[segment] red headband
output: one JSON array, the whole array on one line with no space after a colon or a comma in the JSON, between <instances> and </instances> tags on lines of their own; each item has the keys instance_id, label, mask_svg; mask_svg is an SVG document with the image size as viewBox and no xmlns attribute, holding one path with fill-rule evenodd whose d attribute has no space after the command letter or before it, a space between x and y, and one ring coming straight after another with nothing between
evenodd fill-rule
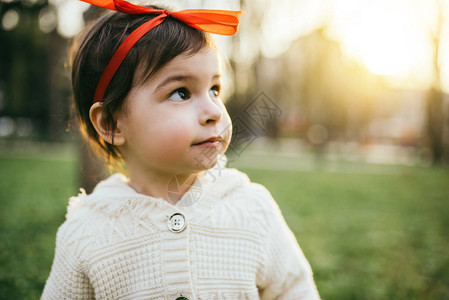
<instances>
[{"instance_id":1,"label":"red headband","mask_svg":"<svg viewBox=\"0 0 449 300\"><path fill-rule=\"evenodd\" d=\"M137 41L153 28L163 22L169 16L181 21L192 27L206 32L224 35L231 35L237 32L241 11L210 10L202 9L191 9L173 12L165 10L160 10L133 4L123 0L80 0L100 7L130 14L156 14L158 16L146 22L133 31L123 42L114 54L103 72L96 89L94 96L93 103L102 101L107 88L114 75L125 58Z\"/></svg>"}]
</instances>

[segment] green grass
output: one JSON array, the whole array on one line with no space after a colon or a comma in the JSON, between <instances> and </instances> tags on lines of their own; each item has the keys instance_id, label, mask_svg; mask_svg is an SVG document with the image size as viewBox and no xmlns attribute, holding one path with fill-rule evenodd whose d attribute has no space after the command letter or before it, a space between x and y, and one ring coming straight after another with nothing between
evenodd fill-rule
<instances>
[{"instance_id":1,"label":"green grass","mask_svg":"<svg viewBox=\"0 0 449 300\"><path fill-rule=\"evenodd\" d=\"M288 223L294 232L314 271L316 283L323 299L449 299L449 171L442 169L410 167L394 172L370 174L343 173L320 171L272 171L244 169L252 180L263 184L270 190L279 204ZM78 165L75 160L51 160L48 156L14 157L0 156L0 299L38 299L45 283L52 263L56 230L63 221L68 197L77 193L76 180Z\"/></svg>"},{"instance_id":2,"label":"green grass","mask_svg":"<svg viewBox=\"0 0 449 300\"><path fill-rule=\"evenodd\" d=\"M49 272L54 255L55 237L57 229L64 220L65 209L69 195L76 194L75 182L76 174L74 161L43 160L35 158L10 158L0 157L0 271L0 299L39 299Z\"/></svg>"},{"instance_id":3,"label":"green grass","mask_svg":"<svg viewBox=\"0 0 449 300\"><path fill-rule=\"evenodd\" d=\"M316 283L323 299L449 299L449 170L413 168L404 168L400 173L383 175L328 173L324 172L262 171L245 170L253 181L262 183L268 187L279 204L288 223L296 235L300 244L314 271Z\"/></svg>"}]
</instances>

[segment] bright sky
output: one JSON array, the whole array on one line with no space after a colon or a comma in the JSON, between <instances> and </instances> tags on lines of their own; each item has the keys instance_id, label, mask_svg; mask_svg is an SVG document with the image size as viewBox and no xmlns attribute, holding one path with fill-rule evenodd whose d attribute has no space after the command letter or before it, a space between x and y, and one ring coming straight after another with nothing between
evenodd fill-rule
<instances>
[{"instance_id":1,"label":"bright sky","mask_svg":"<svg viewBox=\"0 0 449 300\"><path fill-rule=\"evenodd\" d=\"M358 61L366 66L371 72L386 76L392 83L402 87L426 88L431 80L431 56L433 49L428 35L434 27L437 16L436 2L440 1L445 5L443 15L449 16L449 1L445 0L279 0L275 1L265 0L257 0L260 7L272 7L266 10L260 45L264 55L271 57L277 56L287 50L291 41L325 23L329 24L329 37L342 43L343 52L350 58ZM90 5L76 0L50 0L51 3L58 7L58 32L67 37L75 35L83 25L82 14ZM186 0L184 1L169 1L163 2L175 6L179 9L196 7L234 9L239 9L237 0L227 2L202 0ZM441 70L448 70L442 74L443 88L449 92L449 54L445 54L441 60ZM448 46L441 49L442 54L449 53L449 23L445 21L442 44ZM245 23L250 22L251 14L247 18L243 17L241 27L242 39L260 38L252 33L244 35ZM251 50L241 55L252 55Z\"/></svg>"},{"instance_id":2,"label":"bright sky","mask_svg":"<svg viewBox=\"0 0 449 300\"><path fill-rule=\"evenodd\" d=\"M353 1L334 1L333 28L332 36L343 42L343 50L349 56L359 60L373 73L389 76L390 80L404 86L426 88L432 77L432 54L434 50L431 40L432 31L435 27L438 15L434 0L425 0L421 1L413 0L373 0Z\"/></svg>"},{"instance_id":3,"label":"bright sky","mask_svg":"<svg viewBox=\"0 0 449 300\"><path fill-rule=\"evenodd\" d=\"M271 10L267 17L268 21L265 25L264 32L263 53L272 57L278 55L287 49L291 40L305 34L324 23L329 25L328 37L341 42L343 51L348 57L357 61L364 65L372 72L384 76L394 84L401 87L427 88L432 78L431 59L434 50L430 41L430 34L435 27L438 14L436 3L441 1L443 15L449 20L449 1L445 0L279 0L275 6L287 8L282 10ZM443 87L449 93L449 70L449 56L449 39L449 23L443 18L443 28L441 46L441 64ZM279 28L290 28L290 30L279 30Z\"/></svg>"}]
</instances>

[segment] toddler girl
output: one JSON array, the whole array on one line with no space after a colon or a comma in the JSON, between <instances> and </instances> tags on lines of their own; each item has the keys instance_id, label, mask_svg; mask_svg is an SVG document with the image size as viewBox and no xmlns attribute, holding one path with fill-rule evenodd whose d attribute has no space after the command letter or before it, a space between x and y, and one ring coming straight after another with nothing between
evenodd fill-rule
<instances>
[{"instance_id":1,"label":"toddler girl","mask_svg":"<svg viewBox=\"0 0 449 300\"><path fill-rule=\"evenodd\" d=\"M231 121L220 97L222 80L219 55L208 33L229 34L236 33L240 12L209 10L189 10L173 12L156 7L142 7L120 0L89 0L89 2L119 12L112 12L99 19L77 42L72 63L72 82L76 107L81 127L94 146L102 151L109 162L124 162L128 176L115 174L98 184L90 196L83 193L70 199L65 222L58 230L54 262L41 299L233 299L319 299L309 265L270 194L263 186L250 182L246 175L234 169L225 168L224 154L231 139Z\"/></svg>"}]
</instances>

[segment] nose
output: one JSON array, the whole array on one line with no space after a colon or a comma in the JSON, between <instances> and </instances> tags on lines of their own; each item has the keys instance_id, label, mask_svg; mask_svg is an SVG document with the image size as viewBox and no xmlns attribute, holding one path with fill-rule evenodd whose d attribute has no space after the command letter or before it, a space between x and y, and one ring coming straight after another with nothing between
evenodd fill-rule
<instances>
[{"instance_id":1,"label":"nose","mask_svg":"<svg viewBox=\"0 0 449 300\"><path fill-rule=\"evenodd\" d=\"M222 119L223 113L221 106L218 99L212 99L208 96L202 98L201 100L200 115L200 124L203 125L213 124L217 123Z\"/></svg>"}]
</instances>

